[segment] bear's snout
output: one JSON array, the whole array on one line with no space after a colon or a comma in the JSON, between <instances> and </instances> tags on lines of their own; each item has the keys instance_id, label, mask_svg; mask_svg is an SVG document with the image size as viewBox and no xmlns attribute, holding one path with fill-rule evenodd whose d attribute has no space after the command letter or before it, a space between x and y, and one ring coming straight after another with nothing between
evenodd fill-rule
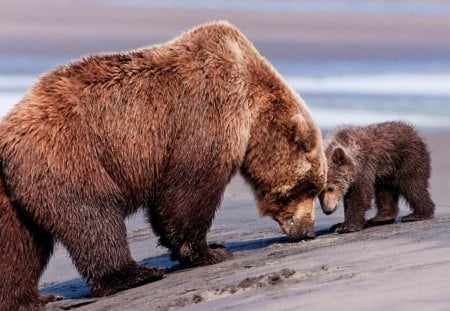
<instances>
[{"instance_id":1,"label":"bear's snout","mask_svg":"<svg viewBox=\"0 0 450 311\"><path fill-rule=\"evenodd\" d=\"M287 234L292 238L296 240L300 240L311 239L315 238L315 236L314 223L305 223L304 219L295 218L291 218L287 223L287 230L286 234Z\"/></svg>"},{"instance_id":2,"label":"bear's snout","mask_svg":"<svg viewBox=\"0 0 450 311\"><path fill-rule=\"evenodd\" d=\"M330 205L332 206L325 204L321 204L322 210L326 215L330 215L335 212L337 208L337 204L335 205Z\"/></svg>"},{"instance_id":3,"label":"bear's snout","mask_svg":"<svg viewBox=\"0 0 450 311\"><path fill-rule=\"evenodd\" d=\"M322 210L324 214L329 215L335 212L337 208L340 201L340 198L336 196L327 194L328 193L321 193L319 196L319 200Z\"/></svg>"}]
</instances>

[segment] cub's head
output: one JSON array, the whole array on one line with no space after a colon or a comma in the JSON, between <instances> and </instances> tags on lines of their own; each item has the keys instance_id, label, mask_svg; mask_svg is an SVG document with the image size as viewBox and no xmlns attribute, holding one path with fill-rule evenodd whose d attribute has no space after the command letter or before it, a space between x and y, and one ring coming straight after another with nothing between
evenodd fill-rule
<instances>
[{"instance_id":1,"label":"cub's head","mask_svg":"<svg viewBox=\"0 0 450 311\"><path fill-rule=\"evenodd\" d=\"M355 173L355 164L353 159L343 147L331 145L326 149L327 164L328 162L327 180L326 185L321 193L320 192L319 198L323 212L328 215L334 212L337 208L339 203L347 191L351 183L354 179Z\"/></svg>"},{"instance_id":2,"label":"cub's head","mask_svg":"<svg viewBox=\"0 0 450 311\"><path fill-rule=\"evenodd\" d=\"M322 140L320 130L310 116L309 112L298 97L297 109L285 109L282 102L277 102L272 105L270 110L262 112L252 134L241 171L243 176L249 181L255 192L261 214L273 218L287 235L297 240L315 237L314 227L315 217L315 200L325 184L326 174L326 164L325 155L322 148Z\"/></svg>"}]
</instances>

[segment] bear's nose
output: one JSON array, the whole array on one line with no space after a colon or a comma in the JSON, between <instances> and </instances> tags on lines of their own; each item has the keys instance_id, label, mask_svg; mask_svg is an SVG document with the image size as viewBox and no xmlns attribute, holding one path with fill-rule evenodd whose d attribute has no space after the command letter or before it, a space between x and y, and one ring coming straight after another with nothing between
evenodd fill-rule
<instances>
[{"instance_id":1,"label":"bear's nose","mask_svg":"<svg viewBox=\"0 0 450 311\"><path fill-rule=\"evenodd\" d=\"M290 237L296 240L312 239L316 237L315 236L314 225L309 223L305 223L305 221L301 219L291 217L288 219L286 219L286 224L288 228L288 232L286 232Z\"/></svg>"}]
</instances>

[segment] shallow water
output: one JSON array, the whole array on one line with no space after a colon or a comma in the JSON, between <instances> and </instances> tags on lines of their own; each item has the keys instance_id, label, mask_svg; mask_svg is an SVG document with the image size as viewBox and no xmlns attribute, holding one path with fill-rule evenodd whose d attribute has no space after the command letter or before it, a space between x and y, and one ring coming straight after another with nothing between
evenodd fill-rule
<instances>
[{"instance_id":1,"label":"shallow water","mask_svg":"<svg viewBox=\"0 0 450 311\"><path fill-rule=\"evenodd\" d=\"M249 11L271 11L330 12L366 13L375 14L403 14L408 15L413 14L446 15L450 14L450 3L439 1L429 1L425 3L420 1L399 1L379 0L375 1L371 0L326 0L322 1L308 0L285 0L281 1L277 0L249 0L245 1L235 0L214 0L200 2L193 0L173 0L157 1L135 0L124 1L116 0L94 0L98 3L115 6L130 7L157 8L178 8L192 10L205 9L226 10Z\"/></svg>"},{"instance_id":2,"label":"shallow water","mask_svg":"<svg viewBox=\"0 0 450 311\"><path fill-rule=\"evenodd\" d=\"M328 129L341 124L351 124L360 125L391 120L402 120L407 121L421 128L433 129L450 127L450 64L444 61L431 63L409 61L399 62L386 61L382 62L362 61L354 62L348 61L294 62L273 62L274 67L278 69L285 79L302 97L310 108L313 115L321 128ZM41 73L65 62L58 59L37 59L27 58L24 65L18 65L13 74L10 67L1 65L9 62L0 59L0 116L5 115L25 94ZM35 68L34 72L29 72L31 68ZM27 71L20 69L26 67Z\"/></svg>"}]
</instances>

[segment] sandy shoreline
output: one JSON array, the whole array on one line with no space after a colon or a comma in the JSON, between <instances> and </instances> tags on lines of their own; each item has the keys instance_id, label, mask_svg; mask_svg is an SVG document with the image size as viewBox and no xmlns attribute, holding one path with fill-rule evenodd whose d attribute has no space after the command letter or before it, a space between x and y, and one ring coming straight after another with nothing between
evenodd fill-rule
<instances>
[{"instance_id":1,"label":"sandy shoreline","mask_svg":"<svg viewBox=\"0 0 450 311\"><path fill-rule=\"evenodd\" d=\"M316 240L292 244L280 231L276 223L269 219L259 217L251 192L239 177L231 181L208 238L210 242L224 243L233 253L234 258L218 265L168 273L164 280L102 299L86 300L66 300L48 306L47 310L58 310L85 302L90 303L79 310L149 310L167 310L190 306L187 310L205 310L230 308L230 310L270 310L277 305L282 311L301 307L308 310L314 310L332 307L354 309L365 309L366 298L371 301L371 309L389 307L397 311L408 307L441 307L440 300L447 299L442 288L450 286L450 282L440 276L450 271L450 245L446 237L450 232L450 208L448 201L450 166L447 161L450 150L450 132L421 133L428 143L432 159L431 195L437 207L435 220L410 224L397 224L364 230L358 233L343 235L329 234L326 229L343 219L342 208L329 217L317 209L316 232L320 235ZM157 241L142 215L137 215L128 222L130 248L134 257L143 264L171 268L176 264L169 260L166 249L157 246ZM74 297L89 295L88 289L77 274L63 250L59 247L41 282L44 292L55 292ZM283 269L294 270L296 277L282 277L271 286L269 278L284 274ZM247 278L251 279L249 287L243 289L238 286ZM402 204L400 215L405 215L410 211ZM437 288L424 290L423 279L428 287ZM359 283L370 284L363 287L359 288ZM340 296L347 298L339 301ZM396 300L397 304L389 305Z\"/></svg>"},{"instance_id":2,"label":"sandy shoreline","mask_svg":"<svg viewBox=\"0 0 450 311\"><path fill-rule=\"evenodd\" d=\"M448 240L450 218L443 218L439 220L371 228L361 232L344 235L321 235L315 240L302 243L287 243L280 238L258 240L263 247L256 247L234 254L234 258L217 265L175 272L167 275L163 280L101 299L70 300L48 305L47 310L66 310L70 308L78 310L229 310L323 310L331 309L344 310L379 310L385 308L392 310L444 310L448 305L448 288L450 281L447 276L450 265L450 246Z\"/></svg>"}]
</instances>

